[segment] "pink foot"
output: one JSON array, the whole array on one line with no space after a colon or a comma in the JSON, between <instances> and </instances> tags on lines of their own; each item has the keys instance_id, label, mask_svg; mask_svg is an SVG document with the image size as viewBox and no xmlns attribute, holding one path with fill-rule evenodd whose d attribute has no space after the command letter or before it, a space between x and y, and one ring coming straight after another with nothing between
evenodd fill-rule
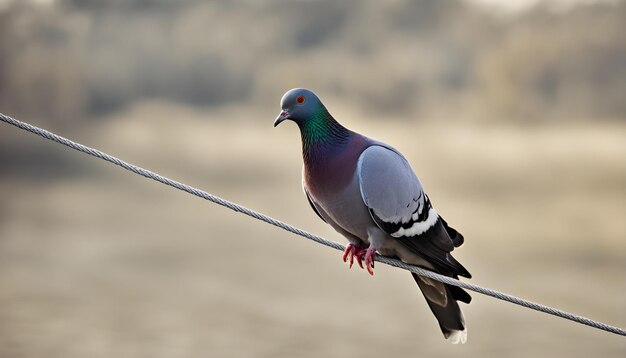
<instances>
[{"instance_id":1,"label":"pink foot","mask_svg":"<svg viewBox=\"0 0 626 358\"><path fill-rule=\"evenodd\" d=\"M374 270L373 272L374 266L374 260L376 253L376 249L371 247L365 251L364 256L365 265L367 270L369 274L373 276L374 274Z\"/></svg>"},{"instance_id":2,"label":"pink foot","mask_svg":"<svg viewBox=\"0 0 626 358\"><path fill-rule=\"evenodd\" d=\"M347 245L342 258L345 263L349 260L349 267L350 269L353 265L355 257L360 268L364 268L362 261L363 254L364 256L367 250L357 245L349 244Z\"/></svg>"},{"instance_id":3,"label":"pink foot","mask_svg":"<svg viewBox=\"0 0 626 358\"><path fill-rule=\"evenodd\" d=\"M365 249L357 245L348 244L345 250L342 258L345 263L349 260L349 267L350 269L353 265L355 257L359 266L366 269L370 275L374 276L374 260L376 253L376 249L372 248Z\"/></svg>"}]
</instances>

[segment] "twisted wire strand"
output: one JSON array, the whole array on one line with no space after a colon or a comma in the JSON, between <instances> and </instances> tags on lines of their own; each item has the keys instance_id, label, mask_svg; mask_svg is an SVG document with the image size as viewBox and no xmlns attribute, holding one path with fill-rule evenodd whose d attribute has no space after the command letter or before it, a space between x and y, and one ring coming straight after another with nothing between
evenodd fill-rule
<instances>
[{"instance_id":1,"label":"twisted wire strand","mask_svg":"<svg viewBox=\"0 0 626 358\"><path fill-rule=\"evenodd\" d=\"M323 245L343 251L345 246L313 234L245 207L191 186L179 182L132 164L93 148L86 146L27 123L15 119L0 113L0 120L14 126L60 144L114 164L134 173L186 192L209 201L275 226L297 235L304 237ZM501 292L465 282L430 271L419 267L407 264L399 260L377 254L375 260L388 265L409 271L413 273L445 283L463 288L504 301L566 319L575 322L619 335L626 336L626 330L597 321Z\"/></svg>"}]
</instances>

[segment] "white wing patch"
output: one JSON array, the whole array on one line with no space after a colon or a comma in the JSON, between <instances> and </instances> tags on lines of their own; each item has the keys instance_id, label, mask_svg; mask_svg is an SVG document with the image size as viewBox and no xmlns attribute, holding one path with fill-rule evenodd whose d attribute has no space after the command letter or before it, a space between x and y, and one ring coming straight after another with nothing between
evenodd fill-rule
<instances>
[{"instance_id":1,"label":"white wing patch","mask_svg":"<svg viewBox=\"0 0 626 358\"><path fill-rule=\"evenodd\" d=\"M398 231L390 234L394 237L398 237L405 236L410 237L419 235L425 232L433 226L435 225L439 216L436 210L432 206L429 210L427 219L424 221L415 221L410 227L405 229L401 227ZM419 213L415 213L412 218L413 220L417 220Z\"/></svg>"}]
</instances>

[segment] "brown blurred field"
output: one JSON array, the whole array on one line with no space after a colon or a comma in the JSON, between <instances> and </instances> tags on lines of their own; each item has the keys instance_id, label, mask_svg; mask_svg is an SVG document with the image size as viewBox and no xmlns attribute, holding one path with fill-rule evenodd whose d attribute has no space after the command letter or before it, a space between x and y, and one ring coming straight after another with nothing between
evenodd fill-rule
<instances>
[{"instance_id":1,"label":"brown blurred field","mask_svg":"<svg viewBox=\"0 0 626 358\"><path fill-rule=\"evenodd\" d=\"M337 241L344 241L312 213L300 188L300 142L295 124L272 128L281 94L292 86L313 87L340 121L352 129L393 144L408 157L438 210L467 238L455 255L475 275L471 282L626 328L626 138L626 5L622 2L581 6L556 12L540 7L518 15L494 16L462 1L396 1L388 8L376 2L214 2L185 1L179 5L157 0L99 2L60 0L51 5L30 7L18 2L0 11L0 97L0 112L55 131L74 140ZM445 341L409 273L379 265L374 279L341 263L340 253L0 123L0 357L625 357L626 339L479 295L464 309L469 329L469 343L455 347Z\"/></svg>"},{"instance_id":2,"label":"brown blurred field","mask_svg":"<svg viewBox=\"0 0 626 358\"><path fill-rule=\"evenodd\" d=\"M3 209L0 260L0 352L2 356L234 356L443 356L523 356L622 357L626 347L625 339L474 294L474 302L465 308L470 334L469 344L459 348L444 342L424 302L407 273L381 266L375 279L344 266L338 253L174 190L22 133L11 133L22 142L63 156L89 169L79 176L38 180L43 171L19 180L7 178L2 183ZM474 273L474 282L621 326L626 326L626 248L625 244L626 128L623 124L580 124L521 128L513 126L442 126L436 123L389 126L338 109L337 114L355 128L396 144L411 160L440 209L468 238L457 255ZM342 240L312 214L301 192L299 146L295 126L272 129L272 113L251 108L202 111L157 103L143 103L98 124L89 125L78 140L335 240Z\"/></svg>"}]
</instances>

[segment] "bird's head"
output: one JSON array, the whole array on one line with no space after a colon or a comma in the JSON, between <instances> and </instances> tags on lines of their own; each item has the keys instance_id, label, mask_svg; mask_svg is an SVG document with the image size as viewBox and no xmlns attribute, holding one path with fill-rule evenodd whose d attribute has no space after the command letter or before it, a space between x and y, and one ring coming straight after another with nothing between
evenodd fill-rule
<instances>
[{"instance_id":1,"label":"bird's head","mask_svg":"<svg viewBox=\"0 0 626 358\"><path fill-rule=\"evenodd\" d=\"M313 120L323 114L328 113L318 97L311 90L300 88L294 88L285 93L281 100L281 112L274 122L274 128L276 126L285 120L291 120L296 122L300 127L308 121Z\"/></svg>"}]
</instances>

